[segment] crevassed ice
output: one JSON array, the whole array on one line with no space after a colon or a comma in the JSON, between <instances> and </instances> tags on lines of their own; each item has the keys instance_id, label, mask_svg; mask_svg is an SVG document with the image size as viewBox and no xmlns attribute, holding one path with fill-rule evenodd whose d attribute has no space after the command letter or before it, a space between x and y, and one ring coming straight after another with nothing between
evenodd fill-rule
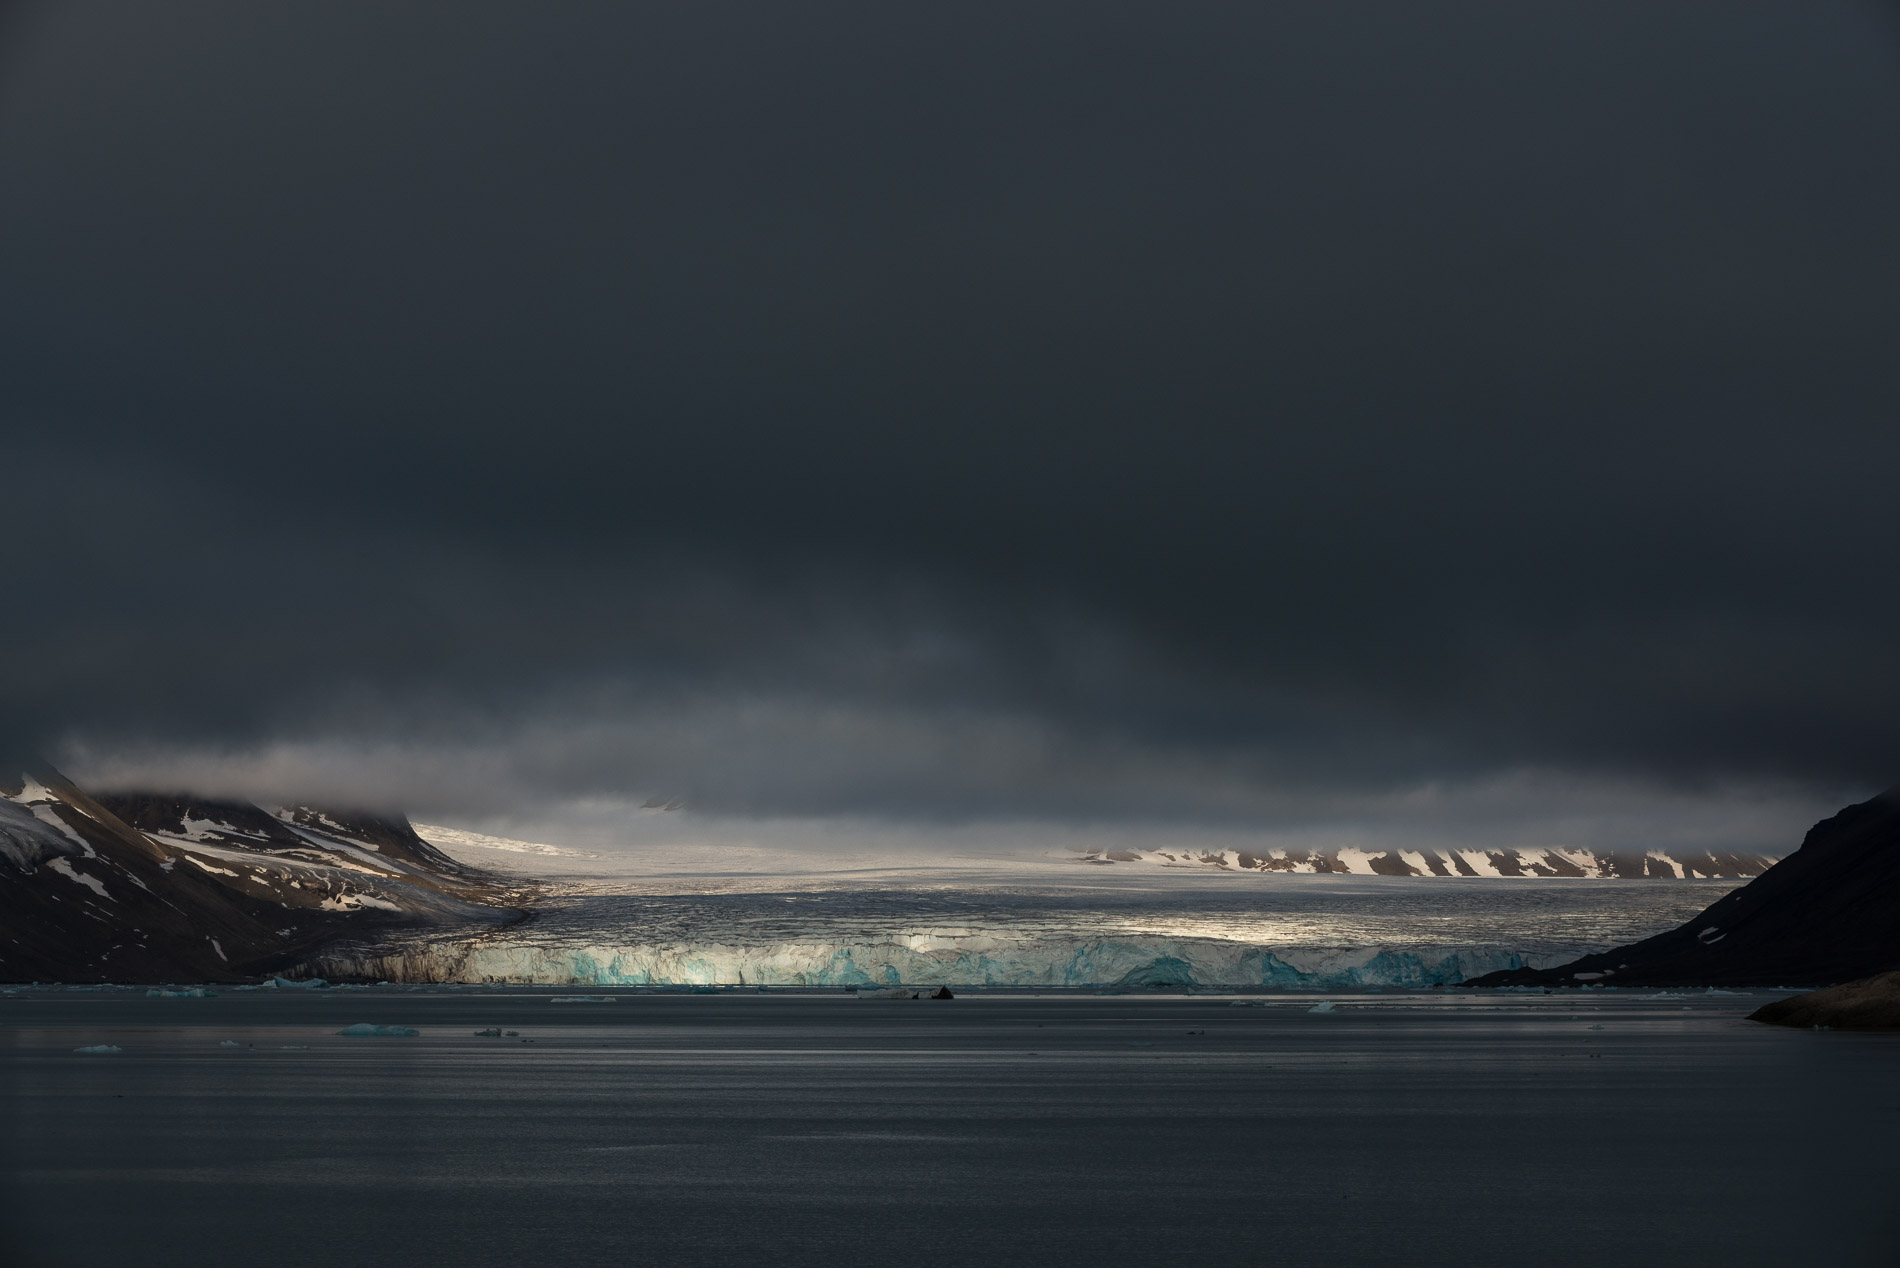
<instances>
[{"instance_id":1,"label":"crevassed ice","mask_svg":"<svg viewBox=\"0 0 1900 1268\"><path fill-rule=\"evenodd\" d=\"M1272 949L1211 940L1169 939L1054 941L1020 944L920 946L910 939L841 945L822 942L749 946L702 943L663 945L538 945L506 942L437 944L404 952L401 974L410 980L467 980L546 984L861 986L917 983L1062 987L1203 985L1296 988L1442 985L1555 957L1533 957L1495 948L1409 950L1379 947Z\"/></svg>"}]
</instances>

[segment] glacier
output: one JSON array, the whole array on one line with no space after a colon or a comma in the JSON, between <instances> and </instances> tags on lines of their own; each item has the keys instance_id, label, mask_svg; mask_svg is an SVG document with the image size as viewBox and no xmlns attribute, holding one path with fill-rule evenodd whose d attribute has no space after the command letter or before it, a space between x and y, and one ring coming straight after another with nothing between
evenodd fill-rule
<instances>
[{"instance_id":1,"label":"glacier","mask_svg":"<svg viewBox=\"0 0 1900 1268\"><path fill-rule=\"evenodd\" d=\"M393 981L618 986L890 987L935 983L953 986L1111 988L1261 987L1280 989L1352 989L1447 986L1495 970L1557 963L1560 957L1499 948L1263 947L1213 939L1054 939L1016 942L984 937L935 938L923 934L900 940L743 945L713 942L609 945L540 945L525 941L437 941L421 946L336 951L321 963L332 976L372 976Z\"/></svg>"},{"instance_id":2,"label":"glacier","mask_svg":"<svg viewBox=\"0 0 1900 1268\"><path fill-rule=\"evenodd\" d=\"M1438 987L1501 970L1546 967L1676 926L1734 887L1730 879L1520 879L1233 875L1109 867L1045 872L936 870L865 877L669 876L572 879L524 924L471 931L421 930L331 946L293 971L334 981L461 982L586 987L950 987L1115 989L1220 988L1347 990Z\"/></svg>"}]
</instances>

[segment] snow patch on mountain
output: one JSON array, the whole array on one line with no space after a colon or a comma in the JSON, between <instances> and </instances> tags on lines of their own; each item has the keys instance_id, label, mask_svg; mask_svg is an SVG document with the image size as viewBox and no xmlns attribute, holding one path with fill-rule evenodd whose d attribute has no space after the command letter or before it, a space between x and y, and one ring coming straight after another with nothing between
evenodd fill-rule
<instances>
[{"instance_id":1,"label":"snow patch on mountain","mask_svg":"<svg viewBox=\"0 0 1900 1268\"><path fill-rule=\"evenodd\" d=\"M1674 879L1750 879L1774 865L1775 858L1750 852L1719 850L1661 850L1602 851L1556 846L1552 847L1379 849L1346 847L1330 850L1308 850L1273 847L1256 851L1147 848L1098 849L1081 852L1076 861L1099 865L1135 865L1211 871L1258 872L1317 875L1511 878L1577 879L1669 878Z\"/></svg>"},{"instance_id":2,"label":"snow patch on mountain","mask_svg":"<svg viewBox=\"0 0 1900 1268\"><path fill-rule=\"evenodd\" d=\"M50 869L74 882L88 887L101 897L110 900L111 896L102 882L95 877L77 871L66 858L55 858L48 865Z\"/></svg>"}]
</instances>

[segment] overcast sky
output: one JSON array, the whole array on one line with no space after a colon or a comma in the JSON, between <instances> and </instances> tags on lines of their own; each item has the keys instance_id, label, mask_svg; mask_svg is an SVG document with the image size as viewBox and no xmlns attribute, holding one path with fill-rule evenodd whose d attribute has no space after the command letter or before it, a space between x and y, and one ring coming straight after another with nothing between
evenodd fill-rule
<instances>
[{"instance_id":1,"label":"overcast sky","mask_svg":"<svg viewBox=\"0 0 1900 1268\"><path fill-rule=\"evenodd\" d=\"M722 823L872 822L924 837L990 823L1058 834L1290 833L1654 840L1707 831L1772 845L1824 808L1900 780L1900 25L1891 6L1816 3L487 5L11 5L0 25L0 518L6 558L0 701L9 747L40 749L91 779L372 801L472 823L671 797Z\"/></svg>"}]
</instances>

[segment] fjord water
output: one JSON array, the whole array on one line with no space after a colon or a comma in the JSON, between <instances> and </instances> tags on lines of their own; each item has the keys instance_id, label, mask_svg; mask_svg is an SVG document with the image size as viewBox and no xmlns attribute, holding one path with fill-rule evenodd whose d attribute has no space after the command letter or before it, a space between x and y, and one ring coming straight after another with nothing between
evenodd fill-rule
<instances>
[{"instance_id":1,"label":"fjord water","mask_svg":"<svg viewBox=\"0 0 1900 1268\"><path fill-rule=\"evenodd\" d=\"M146 999L142 992L23 990L0 1001L0 1257L11 1265L844 1264L1844 1264L1892 1263L1896 1038L1767 1028L1741 1019L1768 994L1349 994L1317 1014L1314 998L1066 994L964 995L952 1001L859 999L841 992L689 994L607 990L609 1004L554 1004L555 989L395 988L226 994L214 999ZM416 1038L339 1038L355 1023L415 1027Z\"/></svg>"}]
</instances>

